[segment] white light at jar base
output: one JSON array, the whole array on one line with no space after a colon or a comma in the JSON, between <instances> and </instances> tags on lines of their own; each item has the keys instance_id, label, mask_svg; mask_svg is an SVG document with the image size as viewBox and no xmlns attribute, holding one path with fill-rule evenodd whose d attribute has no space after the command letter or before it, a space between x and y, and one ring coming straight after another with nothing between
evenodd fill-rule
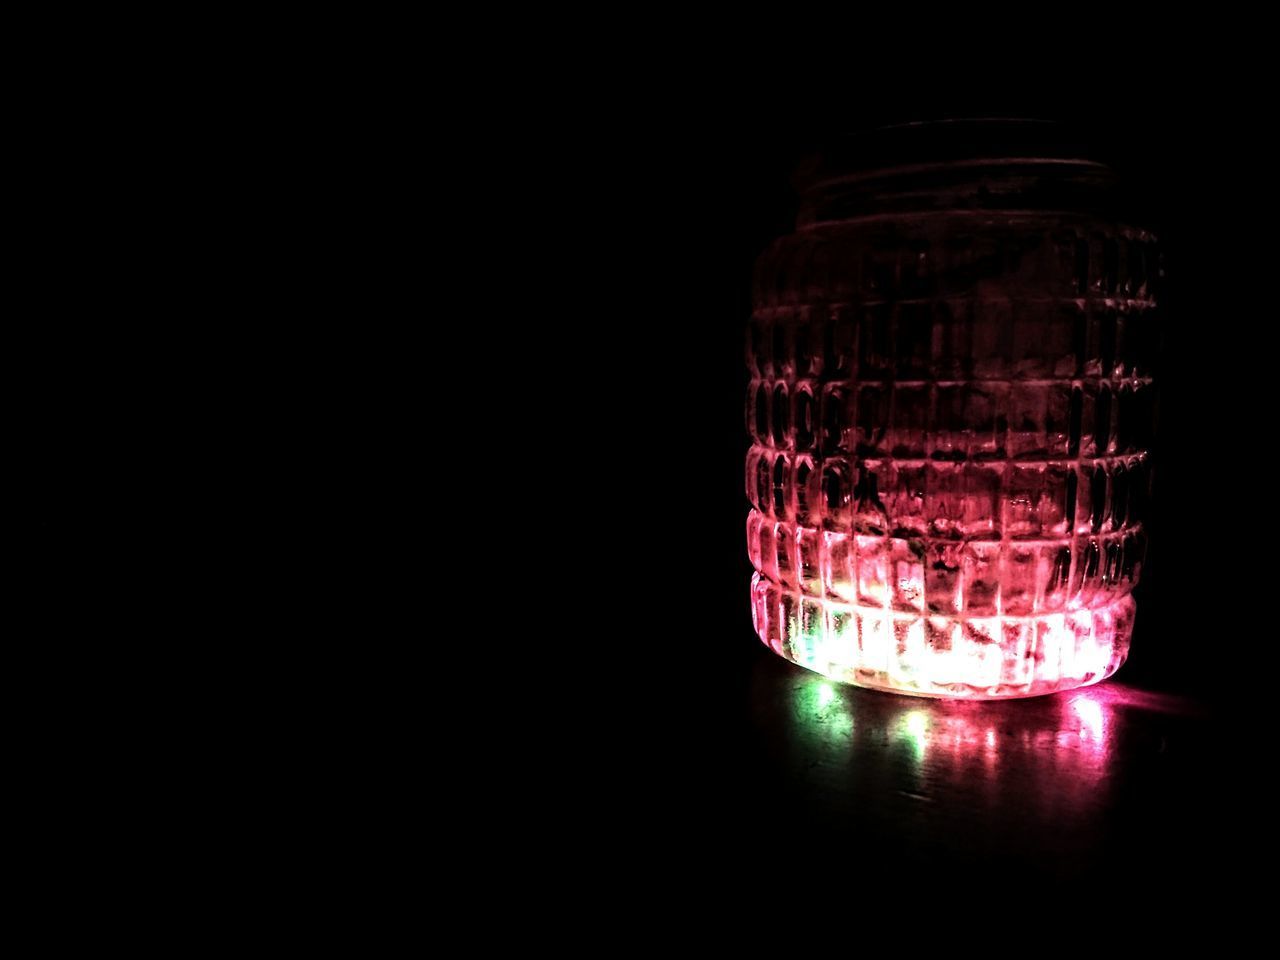
<instances>
[{"instance_id":1,"label":"white light at jar base","mask_svg":"<svg viewBox=\"0 0 1280 960\"><path fill-rule=\"evenodd\" d=\"M1127 595L1107 607L1027 616L974 617L926 615L867 605L843 604L786 592L758 574L752 578L753 614L757 631L774 650L793 662L835 680L923 696L985 698L1028 696L1087 685L1111 675L1124 660L1132 627L1134 604Z\"/></svg>"}]
</instances>

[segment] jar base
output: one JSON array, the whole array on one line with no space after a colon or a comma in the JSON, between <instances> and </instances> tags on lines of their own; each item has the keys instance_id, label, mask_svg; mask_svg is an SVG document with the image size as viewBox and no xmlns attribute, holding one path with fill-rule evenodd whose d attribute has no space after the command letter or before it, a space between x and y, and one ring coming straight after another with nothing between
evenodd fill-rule
<instances>
[{"instance_id":1,"label":"jar base","mask_svg":"<svg viewBox=\"0 0 1280 960\"><path fill-rule=\"evenodd\" d=\"M1096 683L1114 674L1127 658L1136 607L1128 594L1106 605L1025 616L950 616L835 602L792 593L757 573L752 578L753 622L762 641L783 658L832 680L881 691L930 698L982 700L1026 698L1073 689Z\"/></svg>"}]
</instances>

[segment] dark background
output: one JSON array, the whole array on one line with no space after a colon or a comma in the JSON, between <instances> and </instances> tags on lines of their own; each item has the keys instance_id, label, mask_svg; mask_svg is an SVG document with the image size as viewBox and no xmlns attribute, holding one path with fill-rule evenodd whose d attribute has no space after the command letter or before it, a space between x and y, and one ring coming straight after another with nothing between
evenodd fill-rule
<instances>
[{"instance_id":1,"label":"dark background","mask_svg":"<svg viewBox=\"0 0 1280 960\"><path fill-rule=\"evenodd\" d=\"M872 108L781 99L667 106L638 119L581 162L575 188L589 197L581 228L595 248L583 259L566 255L567 289L585 293L587 325L565 331L567 402L587 454L565 502L571 514L572 585L582 603L565 614L573 639L557 662L560 754L586 785L572 806L611 838L630 838L629 855L674 857L683 863L742 863L752 877L766 860L794 870L817 854L865 854L895 876L942 866L1043 877L1142 879L1173 896L1187 878L1224 867L1260 824L1257 792L1235 787L1257 756L1245 718L1267 708L1265 606L1271 579L1258 533L1271 496L1257 452L1271 448L1266 311L1271 252L1264 242L1267 189L1258 125L1240 98L1208 105L1151 95L1144 86L1125 96L907 97ZM1130 661L1082 707L1067 695L990 706L936 704L821 683L763 648L751 628L745 543L743 338L753 261L769 241L791 229L797 201L790 181L796 162L834 134L893 122L967 116L1017 116L1057 120L1122 174L1142 219L1162 237L1166 269L1151 534ZM1081 747L1079 711L1102 715L1105 736ZM1000 747L989 764L980 741L989 729ZM912 727L934 736L921 754Z\"/></svg>"},{"instance_id":2,"label":"dark background","mask_svg":"<svg viewBox=\"0 0 1280 960\"><path fill-rule=\"evenodd\" d=\"M992 903L963 933L997 929L1004 911L1038 915L1047 904L1010 886L1043 876L1096 880L1075 893L1088 926L1123 914L1128 896L1160 904L1228 881L1236 858L1264 858L1257 838L1269 824L1270 570L1273 433L1271 108L1252 81L1172 82L1208 50L1189 45L1181 64L1151 64L1142 52L1153 40L1097 25L1098 64L1082 56L1045 63L1070 75L1070 94L1009 96L1027 77L1009 70L989 85L999 95L946 95L946 76L903 94L902 79L929 70L918 51L876 79L849 80L817 104L811 92L765 95L730 76L723 94L661 76L662 93L623 96L571 64L565 91L536 91L522 104L519 78L502 81L502 105L525 122L514 134L483 105L460 108L501 132L498 144L446 133L431 146L472 166L478 153L495 159L478 184L429 173L377 191L379 175L334 173L366 205L392 212L393 226L333 231L355 247L383 232L394 252L327 332L297 301L297 288L329 293L329 278L307 275L267 305L246 294L195 330L262 374L286 399L259 448L222 462L202 425L179 420L102 459L78 439L101 425L105 449L177 393L91 355L107 388L60 395L73 328L60 323L22 401L33 406L35 498L55 528L39 556L48 614L87 607L97 626L80 632L105 658L150 654L104 634L100 610L73 586L114 570L134 580L112 598L135 617L160 595L165 647L189 651L189 622L212 636L193 649L235 675L210 722L236 714L245 675L287 716L285 736L269 740L263 767L282 771L316 741L324 780L280 811L280 824L303 827L308 857L332 858L331 824L352 828L362 848L390 802L377 783L389 768L414 779L427 752L424 805L380 845L398 861L423 820L431 858L444 847L470 852L485 904L524 899L529 888L509 882L515 860L531 868L538 894L555 896L566 854L586 851L601 867L571 872L610 898L615 877L632 880L637 902L660 916L673 898L720 901L726 874L752 891L736 908L788 911L817 896L901 889L923 903L967 887ZM793 163L830 134L890 122L951 116L1067 118L1126 175L1164 240L1168 274L1152 529L1131 660L1109 685L1131 690L1076 713L1067 696L997 706L945 705L822 684L765 649L751 629L745 544L743 343L753 260L771 239L791 229ZM138 548L133 519L158 511L167 536L200 554L239 492L260 510L197 601L174 603L119 557L118 543ZM176 348L170 330L191 328L186 314L242 274L257 217L235 220L207 281L158 288L164 335L137 352L147 373L182 380L206 347ZM310 543L334 538L330 507L348 506L354 526L387 532L395 547L326 547L312 593L292 603L292 556L268 546L301 503ZM430 310L427 347L383 336L374 320L419 326L378 299L385 275L408 275L451 243L476 274L432 278L410 298ZM317 388L295 389L290 376L309 359L297 346L329 338L338 348L366 322L377 330L370 352L314 365ZM315 426L324 455L281 482L269 465L302 425ZM305 180L313 159L288 157L278 179L305 182L299 204L318 223L334 214L329 184ZM347 568L370 566L384 583L349 624L331 621L336 598L355 595ZM138 677L180 699L205 666L174 668L167 652ZM353 106L407 140L421 134L418 107L376 116L380 91ZM352 368L432 394L423 445L419 397L365 392ZM181 740L145 766L167 773L169 757L196 756L199 794L216 793L220 776ZM234 609L254 580L286 607L268 620ZM466 205L483 244L433 218L446 197ZM68 153L67 189L105 164L93 142ZM384 151L334 125L315 155ZM317 483L350 470L371 475L370 492L339 488L313 506ZM343 805L314 827L307 813L346 790L371 797L370 814ZM69 823L106 804L94 783L68 789ZM253 146L231 154L259 190L277 193ZM383 644L421 651L420 620L434 673L394 662ZM179 580L207 582L166 546L149 559ZM257 780L207 817L213 831L230 808L259 810ZM182 178L180 197L228 188L222 164L207 177ZM465 102L472 72L454 70L432 99ZM103 238L69 229L78 244L109 249L118 216L95 217ZM301 687L336 708L333 737L324 714L289 702ZM425 444L435 456L428 479L459 484L421 490L414 461ZM158 271L144 257L116 283L148 289ZM666 64L656 54L626 86L655 89ZM133 195L108 177L85 188L125 207ZM378 434L379 418L396 408L414 411L405 430ZM170 440L189 437L199 451L191 464L171 462ZM268 236L258 269L275 272L284 232ZM311 684L299 664L333 662L337 680ZM590 930L564 897L544 917ZM175 726L138 697L139 729ZM431 808L442 794L461 798L469 823ZM342 748L370 758L368 774L331 761ZM400 623L385 623L391 592L415 606ZM204 402L218 407L241 392L236 373ZM122 390L136 397L136 416L98 403ZM259 665L284 639L290 663L276 674ZM262 343L282 315L289 320L284 350ZM336 424L370 440L352 450L331 436ZM1141 76L1105 73L1120 58L1142 60ZM461 478L484 470L497 489L472 492ZM119 322L92 323L102 341L126 339ZM392 476L413 478L404 501L384 494ZM178 482L208 472L216 481L196 496ZM426 725L415 708L457 692ZM154 233L184 261L194 256L164 228ZM403 709L390 724L358 695ZM738 64L763 87L774 63ZM382 739L407 730L411 744L379 754ZM474 548L485 566L454 559L460 542ZM454 596L453 581L481 587L479 600ZM439 368L463 375L458 390L438 384ZM444 422L462 423L465 443L438 432ZM1091 714L1101 718L1087 746L1078 733ZM346 670L372 648L368 676ZM170 804L170 783L140 808ZM511 681L519 695L494 691L491 675ZM511 275L512 304L491 299ZM405 515L427 517L419 541ZM401 214L411 193L429 209ZM465 768L436 753L467 752ZM380 469L387 448L406 461ZM436 526L455 513L463 531Z\"/></svg>"}]
</instances>

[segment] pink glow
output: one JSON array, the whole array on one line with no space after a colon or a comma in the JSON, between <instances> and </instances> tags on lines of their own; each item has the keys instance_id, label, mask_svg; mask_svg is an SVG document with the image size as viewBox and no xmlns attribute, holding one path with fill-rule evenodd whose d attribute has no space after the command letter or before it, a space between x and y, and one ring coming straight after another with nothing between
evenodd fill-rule
<instances>
[{"instance_id":1,"label":"pink glow","mask_svg":"<svg viewBox=\"0 0 1280 960\"><path fill-rule=\"evenodd\" d=\"M759 637L781 656L835 680L921 696L984 699L1030 696L1094 684L1116 672L1127 657L1135 614L1133 593L1147 549L1143 515L1150 485L1158 249L1149 232L1085 214L1002 206L997 216L981 210L989 184L956 180L937 198L932 180L912 185L895 174L887 210L871 219L818 189L802 228L772 244L757 263L754 307L747 340L749 449L745 477L753 618ZM1005 201L1029 181L1011 159ZM1082 706L1080 736L1100 736L1095 716ZM875 201L864 184L853 190L859 204Z\"/></svg>"},{"instance_id":2,"label":"pink glow","mask_svg":"<svg viewBox=\"0 0 1280 960\"><path fill-rule=\"evenodd\" d=\"M1078 695L1074 700L1072 705L1081 722L1079 733L1081 740L1096 743L1102 743L1106 738L1105 717L1101 704L1097 700Z\"/></svg>"},{"instance_id":3,"label":"pink glow","mask_svg":"<svg viewBox=\"0 0 1280 960\"><path fill-rule=\"evenodd\" d=\"M1029 696L1096 683L1115 672L1127 653L1134 608L1131 598L1123 596L1107 607L1070 609L1026 617L1004 616L965 618L962 614L927 616L883 606L849 604L790 595L757 573L752 581L754 623L763 640L781 656L833 679L879 689L939 697L987 698Z\"/></svg>"}]
</instances>

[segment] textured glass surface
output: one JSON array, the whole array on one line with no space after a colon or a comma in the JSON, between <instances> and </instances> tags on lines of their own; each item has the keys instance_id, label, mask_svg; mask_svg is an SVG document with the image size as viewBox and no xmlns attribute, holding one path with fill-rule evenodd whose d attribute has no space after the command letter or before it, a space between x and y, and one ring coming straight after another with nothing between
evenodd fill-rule
<instances>
[{"instance_id":1,"label":"textured glass surface","mask_svg":"<svg viewBox=\"0 0 1280 960\"><path fill-rule=\"evenodd\" d=\"M1132 597L1144 557L1143 505L1149 492L1157 251L1149 233L1091 215L1035 211L945 211L813 221L775 243L759 260L748 336L746 421L752 440L745 471L754 622L761 639L782 656L836 680L921 695L987 698L1035 695L1095 682L1115 672L1127 654L1134 618Z\"/></svg>"}]
</instances>

